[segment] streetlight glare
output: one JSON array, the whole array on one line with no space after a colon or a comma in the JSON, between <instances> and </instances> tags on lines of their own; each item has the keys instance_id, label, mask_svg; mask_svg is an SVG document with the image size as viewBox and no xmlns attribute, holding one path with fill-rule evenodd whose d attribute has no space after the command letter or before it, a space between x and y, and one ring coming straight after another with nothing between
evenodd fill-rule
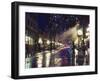
<instances>
[{"instance_id":1,"label":"streetlight glare","mask_svg":"<svg viewBox=\"0 0 100 81\"><path fill-rule=\"evenodd\" d=\"M88 33L87 31L86 36L89 36L89 32Z\"/></svg>"},{"instance_id":2,"label":"streetlight glare","mask_svg":"<svg viewBox=\"0 0 100 81\"><path fill-rule=\"evenodd\" d=\"M81 29L80 28L77 32L78 36L84 35L83 34L83 33Z\"/></svg>"},{"instance_id":3,"label":"streetlight glare","mask_svg":"<svg viewBox=\"0 0 100 81\"><path fill-rule=\"evenodd\" d=\"M29 37L27 35L25 38L26 43L27 42Z\"/></svg>"},{"instance_id":4,"label":"streetlight glare","mask_svg":"<svg viewBox=\"0 0 100 81\"><path fill-rule=\"evenodd\" d=\"M91 31L90 30L89 26L87 29L87 32Z\"/></svg>"},{"instance_id":5,"label":"streetlight glare","mask_svg":"<svg viewBox=\"0 0 100 81\"><path fill-rule=\"evenodd\" d=\"M48 41L47 39L47 45L51 44L50 43L49 39Z\"/></svg>"},{"instance_id":6,"label":"streetlight glare","mask_svg":"<svg viewBox=\"0 0 100 81\"><path fill-rule=\"evenodd\" d=\"M42 38L41 39L40 37L38 42L41 44L43 43Z\"/></svg>"},{"instance_id":7,"label":"streetlight glare","mask_svg":"<svg viewBox=\"0 0 100 81\"><path fill-rule=\"evenodd\" d=\"M25 40L26 44L33 45L33 41L32 37L28 36L25 36Z\"/></svg>"}]
</instances>

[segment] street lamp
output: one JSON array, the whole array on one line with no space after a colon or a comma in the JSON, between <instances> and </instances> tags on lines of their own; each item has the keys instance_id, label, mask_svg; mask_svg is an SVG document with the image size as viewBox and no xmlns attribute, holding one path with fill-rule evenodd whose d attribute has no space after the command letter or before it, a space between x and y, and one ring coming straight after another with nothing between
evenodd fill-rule
<instances>
[{"instance_id":1,"label":"street lamp","mask_svg":"<svg viewBox=\"0 0 100 81\"><path fill-rule=\"evenodd\" d=\"M87 29L87 32L91 31L90 30L89 26Z\"/></svg>"},{"instance_id":2,"label":"street lamp","mask_svg":"<svg viewBox=\"0 0 100 81\"><path fill-rule=\"evenodd\" d=\"M38 43L42 44L43 43L42 38L39 38Z\"/></svg>"},{"instance_id":3,"label":"street lamp","mask_svg":"<svg viewBox=\"0 0 100 81\"><path fill-rule=\"evenodd\" d=\"M82 42L83 39L84 41L83 37L83 33L82 29L78 29L77 31L78 39L78 45L80 49Z\"/></svg>"},{"instance_id":4,"label":"street lamp","mask_svg":"<svg viewBox=\"0 0 100 81\"><path fill-rule=\"evenodd\" d=\"M81 46L82 41L82 37L83 33L82 29L78 29L80 30L77 30L78 40L78 46Z\"/></svg>"},{"instance_id":5,"label":"street lamp","mask_svg":"<svg viewBox=\"0 0 100 81\"><path fill-rule=\"evenodd\" d=\"M48 41L47 39L47 45L51 44L50 43L49 39Z\"/></svg>"},{"instance_id":6,"label":"street lamp","mask_svg":"<svg viewBox=\"0 0 100 81\"><path fill-rule=\"evenodd\" d=\"M86 30L86 35L88 38L90 34L90 30L89 26Z\"/></svg>"},{"instance_id":7,"label":"street lamp","mask_svg":"<svg viewBox=\"0 0 100 81\"><path fill-rule=\"evenodd\" d=\"M86 32L86 36L88 37L89 36L89 32Z\"/></svg>"},{"instance_id":8,"label":"street lamp","mask_svg":"<svg viewBox=\"0 0 100 81\"><path fill-rule=\"evenodd\" d=\"M81 65L83 65L84 60L82 59L84 59L83 54L83 50L84 40L83 35L83 31L84 30L81 29L77 30L78 40L78 54L75 56L76 60L76 64ZM81 57L81 58L80 59L80 57Z\"/></svg>"},{"instance_id":9,"label":"street lamp","mask_svg":"<svg viewBox=\"0 0 100 81\"><path fill-rule=\"evenodd\" d=\"M83 34L82 30L80 28L77 32L78 37L79 36L82 36Z\"/></svg>"},{"instance_id":10,"label":"street lamp","mask_svg":"<svg viewBox=\"0 0 100 81\"><path fill-rule=\"evenodd\" d=\"M25 36L25 42L27 45L29 41L29 37L27 36Z\"/></svg>"}]
</instances>

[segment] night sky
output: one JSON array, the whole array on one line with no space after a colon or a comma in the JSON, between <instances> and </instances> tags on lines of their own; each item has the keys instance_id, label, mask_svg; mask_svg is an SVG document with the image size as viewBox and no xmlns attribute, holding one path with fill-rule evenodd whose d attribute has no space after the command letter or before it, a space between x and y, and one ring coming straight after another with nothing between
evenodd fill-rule
<instances>
[{"instance_id":1,"label":"night sky","mask_svg":"<svg viewBox=\"0 0 100 81\"><path fill-rule=\"evenodd\" d=\"M59 31L63 32L65 28L66 30L76 25L76 23L80 22L78 23L80 23L80 27L87 27L89 23L89 16L87 15L78 15L64 14L54 14L40 13L25 13L31 16L29 17L33 17L34 18L35 16L35 20L37 24L38 29L42 32L46 32L46 33L50 31L51 27L57 27L55 28L59 29Z\"/></svg>"},{"instance_id":2,"label":"night sky","mask_svg":"<svg viewBox=\"0 0 100 81\"><path fill-rule=\"evenodd\" d=\"M37 18L36 22L37 21L39 29L44 30L45 30L45 29L49 22L49 15L45 14L38 14Z\"/></svg>"}]
</instances>

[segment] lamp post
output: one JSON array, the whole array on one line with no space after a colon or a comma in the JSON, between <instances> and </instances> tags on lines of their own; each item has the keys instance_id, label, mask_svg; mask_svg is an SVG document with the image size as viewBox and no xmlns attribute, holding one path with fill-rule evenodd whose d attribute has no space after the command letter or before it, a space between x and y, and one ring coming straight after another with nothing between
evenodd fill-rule
<instances>
[{"instance_id":1,"label":"lamp post","mask_svg":"<svg viewBox=\"0 0 100 81\"><path fill-rule=\"evenodd\" d=\"M84 63L84 37L83 33L84 35L84 30L80 29L77 31L78 39L78 54L76 58L76 63L79 65L83 65Z\"/></svg>"},{"instance_id":2,"label":"lamp post","mask_svg":"<svg viewBox=\"0 0 100 81\"><path fill-rule=\"evenodd\" d=\"M83 33L82 29L78 29L80 30L77 30L78 40L78 49L81 45L82 41L82 37Z\"/></svg>"}]
</instances>

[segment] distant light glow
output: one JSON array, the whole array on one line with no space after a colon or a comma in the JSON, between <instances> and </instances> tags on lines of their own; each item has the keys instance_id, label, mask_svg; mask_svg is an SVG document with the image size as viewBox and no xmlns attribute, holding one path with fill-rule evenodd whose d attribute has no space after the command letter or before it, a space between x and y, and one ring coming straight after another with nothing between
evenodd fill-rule
<instances>
[{"instance_id":1,"label":"distant light glow","mask_svg":"<svg viewBox=\"0 0 100 81\"><path fill-rule=\"evenodd\" d=\"M47 39L47 45L51 44L50 43L49 39L48 41Z\"/></svg>"},{"instance_id":2,"label":"distant light glow","mask_svg":"<svg viewBox=\"0 0 100 81\"><path fill-rule=\"evenodd\" d=\"M77 32L78 36L84 35L83 34L83 33L81 29L80 28Z\"/></svg>"},{"instance_id":3,"label":"distant light glow","mask_svg":"<svg viewBox=\"0 0 100 81\"><path fill-rule=\"evenodd\" d=\"M89 26L87 29L87 32L91 31L90 30Z\"/></svg>"},{"instance_id":4,"label":"distant light glow","mask_svg":"<svg viewBox=\"0 0 100 81\"><path fill-rule=\"evenodd\" d=\"M29 36L25 36L25 43L31 45L33 45L33 38Z\"/></svg>"},{"instance_id":5,"label":"distant light glow","mask_svg":"<svg viewBox=\"0 0 100 81\"><path fill-rule=\"evenodd\" d=\"M39 38L39 39L38 43L42 44L43 43L42 38Z\"/></svg>"},{"instance_id":6,"label":"distant light glow","mask_svg":"<svg viewBox=\"0 0 100 81\"><path fill-rule=\"evenodd\" d=\"M89 32L88 33L87 31L86 36L89 36Z\"/></svg>"}]
</instances>

